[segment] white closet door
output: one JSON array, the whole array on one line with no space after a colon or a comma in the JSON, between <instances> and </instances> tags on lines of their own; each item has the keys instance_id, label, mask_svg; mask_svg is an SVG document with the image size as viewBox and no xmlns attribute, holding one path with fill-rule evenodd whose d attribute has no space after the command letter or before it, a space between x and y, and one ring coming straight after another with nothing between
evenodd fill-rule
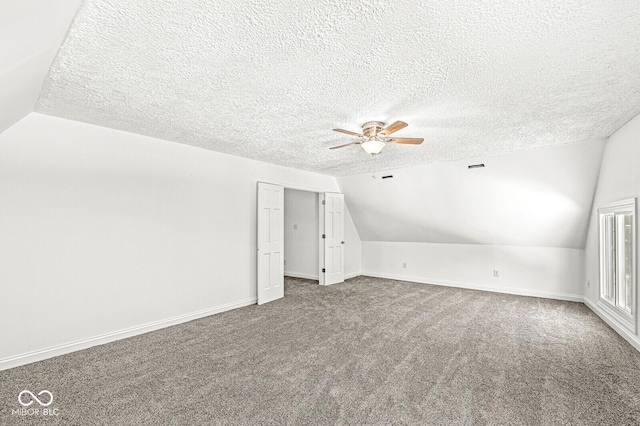
<instances>
[{"instance_id":1,"label":"white closet door","mask_svg":"<svg viewBox=\"0 0 640 426\"><path fill-rule=\"evenodd\" d=\"M259 305L284 297L284 190L282 186L258 182L257 213L257 297Z\"/></svg>"},{"instance_id":2,"label":"white closet door","mask_svg":"<svg viewBox=\"0 0 640 426\"><path fill-rule=\"evenodd\" d=\"M344 195L335 193L325 193L324 196L324 266L324 285L327 285L344 282Z\"/></svg>"}]
</instances>

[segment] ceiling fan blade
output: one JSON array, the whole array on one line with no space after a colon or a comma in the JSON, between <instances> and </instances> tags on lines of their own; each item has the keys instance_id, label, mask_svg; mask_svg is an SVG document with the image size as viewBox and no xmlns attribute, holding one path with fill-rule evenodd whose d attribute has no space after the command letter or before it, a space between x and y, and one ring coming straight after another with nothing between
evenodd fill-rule
<instances>
[{"instance_id":1,"label":"ceiling fan blade","mask_svg":"<svg viewBox=\"0 0 640 426\"><path fill-rule=\"evenodd\" d=\"M382 134L389 135L408 126L408 124L404 122L401 121L397 121L392 124L388 126L380 132Z\"/></svg>"},{"instance_id":2,"label":"ceiling fan blade","mask_svg":"<svg viewBox=\"0 0 640 426\"><path fill-rule=\"evenodd\" d=\"M333 129L334 131L350 135L358 137L362 137L364 135L357 133L342 129Z\"/></svg>"},{"instance_id":3,"label":"ceiling fan blade","mask_svg":"<svg viewBox=\"0 0 640 426\"><path fill-rule=\"evenodd\" d=\"M388 139L387 142L390 142L398 144L420 144L425 140L422 138L391 138L393 139Z\"/></svg>"},{"instance_id":4,"label":"ceiling fan blade","mask_svg":"<svg viewBox=\"0 0 640 426\"><path fill-rule=\"evenodd\" d=\"M335 149L344 147L352 145L360 144L363 142L359 141L354 141L356 142L353 142L337 146L331 147L328 149Z\"/></svg>"}]
</instances>

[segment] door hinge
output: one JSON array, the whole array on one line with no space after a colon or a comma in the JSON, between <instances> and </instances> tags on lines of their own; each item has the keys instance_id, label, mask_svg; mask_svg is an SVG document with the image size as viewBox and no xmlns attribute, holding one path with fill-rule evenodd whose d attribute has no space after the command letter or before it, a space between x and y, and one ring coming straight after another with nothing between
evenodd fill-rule
<instances>
[{"instance_id":1,"label":"door hinge","mask_svg":"<svg viewBox=\"0 0 640 426\"><path fill-rule=\"evenodd\" d=\"M323 269L322 267L322 273L325 273L326 272L324 267Z\"/></svg>"},{"instance_id":2,"label":"door hinge","mask_svg":"<svg viewBox=\"0 0 640 426\"><path fill-rule=\"evenodd\" d=\"M326 200L322 200L322 205L326 205Z\"/></svg>"},{"instance_id":3,"label":"door hinge","mask_svg":"<svg viewBox=\"0 0 640 426\"><path fill-rule=\"evenodd\" d=\"M325 239L326 237L326 235L324 234L322 234L322 238Z\"/></svg>"}]
</instances>

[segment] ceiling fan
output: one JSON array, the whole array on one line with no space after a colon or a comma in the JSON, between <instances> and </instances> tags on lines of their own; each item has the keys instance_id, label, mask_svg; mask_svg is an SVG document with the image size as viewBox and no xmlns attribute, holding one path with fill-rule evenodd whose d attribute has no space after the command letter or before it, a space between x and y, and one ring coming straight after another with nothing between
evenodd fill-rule
<instances>
[{"instance_id":1,"label":"ceiling fan","mask_svg":"<svg viewBox=\"0 0 640 426\"><path fill-rule=\"evenodd\" d=\"M362 134L341 129L333 129L334 131L362 138L362 140L356 141L350 143L332 147L328 149L336 149L352 145L356 145L360 144L365 151L372 155L380 154L386 143L407 144L420 144L425 140L422 138L391 138L389 135L408 126L406 122L398 121L384 128L384 123L376 121L371 121L362 125Z\"/></svg>"}]
</instances>

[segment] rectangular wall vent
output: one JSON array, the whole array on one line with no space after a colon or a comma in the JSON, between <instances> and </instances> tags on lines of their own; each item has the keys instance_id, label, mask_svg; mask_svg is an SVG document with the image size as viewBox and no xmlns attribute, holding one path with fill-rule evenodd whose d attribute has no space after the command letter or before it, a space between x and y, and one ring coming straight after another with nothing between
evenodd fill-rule
<instances>
[{"instance_id":1,"label":"rectangular wall vent","mask_svg":"<svg viewBox=\"0 0 640 426\"><path fill-rule=\"evenodd\" d=\"M477 164L473 165L469 165L468 168L468 169L481 168L485 167L485 165L483 164Z\"/></svg>"},{"instance_id":2,"label":"rectangular wall vent","mask_svg":"<svg viewBox=\"0 0 640 426\"><path fill-rule=\"evenodd\" d=\"M393 178L393 175L388 175L386 176L382 176L382 179L386 179Z\"/></svg>"}]
</instances>

